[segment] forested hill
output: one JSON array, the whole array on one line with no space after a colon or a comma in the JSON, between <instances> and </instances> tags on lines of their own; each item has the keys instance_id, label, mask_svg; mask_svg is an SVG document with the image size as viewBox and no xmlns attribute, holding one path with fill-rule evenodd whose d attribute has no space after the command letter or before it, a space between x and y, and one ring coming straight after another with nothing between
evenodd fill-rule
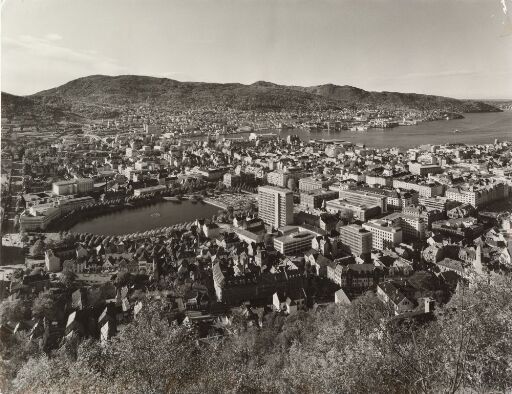
<instances>
[{"instance_id":1,"label":"forested hill","mask_svg":"<svg viewBox=\"0 0 512 394\"><path fill-rule=\"evenodd\" d=\"M218 109L231 108L245 110L253 109L262 111L339 109L348 107L358 108L370 105L378 108L431 110L435 109L452 112L491 112L500 110L489 104L476 101L464 101L444 97L409 93L387 92L372 92L349 86L340 86L329 84L311 87L287 86L261 81L248 85L237 83L224 83L182 82L171 79L129 75L115 76L94 75L71 81L61 86L40 92L25 98L37 103L82 115L93 114L103 111L109 112L126 105L137 105L150 104L155 107L161 107L181 109L194 108L205 108Z\"/></svg>"},{"instance_id":2,"label":"forested hill","mask_svg":"<svg viewBox=\"0 0 512 394\"><path fill-rule=\"evenodd\" d=\"M449 108L454 112L495 112L500 111L496 107L490 104L479 101L467 100L459 100L440 96L411 93L389 92L385 91L381 92L369 91L350 86L339 86L331 84L309 87L294 87L294 89L307 92L334 100L336 100L350 104L356 103L365 104L369 104L377 106L402 107L417 109L426 109Z\"/></svg>"},{"instance_id":3,"label":"forested hill","mask_svg":"<svg viewBox=\"0 0 512 394\"><path fill-rule=\"evenodd\" d=\"M9 121L16 119L22 119L25 125L38 124L45 123L49 124L62 121L80 122L84 120L82 116L76 114L71 111L71 105L56 104L39 98L35 99L31 97L16 96L2 91L1 96L1 118Z\"/></svg>"}]
</instances>

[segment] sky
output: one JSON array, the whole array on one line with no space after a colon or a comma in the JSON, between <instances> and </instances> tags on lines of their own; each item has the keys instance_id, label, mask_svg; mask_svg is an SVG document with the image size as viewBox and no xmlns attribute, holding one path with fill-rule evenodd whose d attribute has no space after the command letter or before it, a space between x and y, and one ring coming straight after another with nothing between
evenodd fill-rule
<instances>
[{"instance_id":1,"label":"sky","mask_svg":"<svg viewBox=\"0 0 512 394\"><path fill-rule=\"evenodd\" d=\"M2 0L1 12L1 90L15 94L26 95L58 86L76 78L94 74L116 75L127 74L149 75L187 81L252 83L261 80L283 84L309 86L327 83L356 86L367 90L411 92L441 95L459 98L512 98L512 0L136 0Z\"/></svg>"}]
</instances>

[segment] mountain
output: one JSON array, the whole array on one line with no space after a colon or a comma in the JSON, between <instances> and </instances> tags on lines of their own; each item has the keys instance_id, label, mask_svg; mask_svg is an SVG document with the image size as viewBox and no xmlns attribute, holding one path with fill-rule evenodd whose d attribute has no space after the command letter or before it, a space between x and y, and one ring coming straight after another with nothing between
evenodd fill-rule
<instances>
[{"instance_id":1,"label":"mountain","mask_svg":"<svg viewBox=\"0 0 512 394\"><path fill-rule=\"evenodd\" d=\"M378 106L405 107L417 109L426 109L443 108L450 109L454 112L496 112L498 109L494 106L480 101L466 100L461 100L439 96L411 93L389 92L385 91L381 92L376 92L368 91L347 85L341 86L330 84L308 87L292 87L295 89L350 104L354 103L374 105Z\"/></svg>"},{"instance_id":2,"label":"mountain","mask_svg":"<svg viewBox=\"0 0 512 394\"><path fill-rule=\"evenodd\" d=\"M287 87L266 82L257 82L251 85L245 85L237 83L218 84L220 83L182 82L171 79L129 75L113 77L97 75L75 80L56 88L37 93L31 97L35 99L45 98L47 102L57 105L71 104L74 109L79 112L87 107L93 106L92 110L98 106L116 108L126 105L134 105L149 104L157 106L180 109L204 107L215 108L225 108L269 110L320 108L341 108L340 104L335 100L296 90Z\"/></svg>"},{"instance_id":3,"label":"mountain","mask_svg":"<svg viewBox=\"0 0 512 394\"><path fill-rule=\"evenodd\" d=\"M61 86L11 101L25 109L32 105L93 118L117 116L123 106L138 106L146 104L156 107L179 109L196 108L206 108L215 109L232 108L242 110L308 110L354 108L369 106L384 108L405 108L425 110L436 109L452 112L488 112L499 111L496 107L482 102L466 101L443 97L408 93L388 92L371 92L351 86L339 86L330 84L310 87L288 86L261 81L248 85L237 83L225 83L180 82L172 79L130 75L114 76L94 75L71 81Z\"/></svg>"}]
</instances>

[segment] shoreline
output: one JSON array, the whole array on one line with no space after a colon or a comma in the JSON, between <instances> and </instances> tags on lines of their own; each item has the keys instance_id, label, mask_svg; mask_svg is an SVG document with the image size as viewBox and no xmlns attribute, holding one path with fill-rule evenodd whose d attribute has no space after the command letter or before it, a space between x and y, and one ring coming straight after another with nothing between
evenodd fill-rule
<instances>
[{"instance_id":1,"label":"shoreline","mask_svg":"<svg viewBox=\"0 0 512 394\"><path fill-rule=\"evenodd\" d=\"M446 145L456 143L460 143L468 145L491 144L495 138L501 141L512 140L510 133L512 126L512 111L501 111L503 112L473 113L466 113L464 119L430 121L411 126L401 126L385 129L370 129L364 132L352 132L347 130L335 131L322 130L310 132L303 129L284 129L268 128L252 132L259 134L271 133L285 139L289 136L297 136L304 142L321 139L327 142L333 140L345 140L354 144L363 144L368 147L375 148L400 148L407 149L421 146L427 141L434 145ZM198 141L208 139L209 135L190 135L186 136L174 136L178 140ZM247 139L251 131L233 134L219 135L218 140L234 138ZM452 133L457 128L461 133Z\"/></svg>"},{"instance_id":2,"label":"shoreline","mask_svg":"<svg viewBox=\"0 0 512 394\"><path fill-rule=\"evenodd\" d=\"M77 231L73 228L82 224L102 218L106 218L114 214L124 214L122 213L137 211L137 209L145 209L155 204L154 204L137 207L129 208L106 213L77 223L68 229L69 232L75 234L92 234L102 236L112 236L121 237L132 234L149 232L152 231L161 231L166 228L177 226L192 224L196 219L186 219L177 223L164 225L158 225L149 229L126 233L127 234L99 233L95 233L88 231ZM179 202L164 200L157 202L156 204L164 204L170 207L176 207L177 211L181 209L182 204L190 203L194 209L198 206L203 206L206 204L218 208L217 205L209 203L203 199L204 205L200 202L195 203L186 198ZM159 216L154 216L151 218L167 218L172 217L172 214L162 212L158 212ZM210 219L212 215L216 215L216 211L210 215L198 215L199 219L203 217ZM156 213L157 211L153 212L147 212L150 216Z\"/></svg>"}]
</instances>

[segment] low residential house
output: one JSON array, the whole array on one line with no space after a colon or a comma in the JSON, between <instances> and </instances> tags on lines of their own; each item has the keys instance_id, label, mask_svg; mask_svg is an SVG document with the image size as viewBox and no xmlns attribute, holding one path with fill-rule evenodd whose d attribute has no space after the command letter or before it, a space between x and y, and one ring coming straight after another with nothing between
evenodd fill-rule
<instances>
[{"instance_id":1,"label":"low residential house","mask_svg":"<svg viewBox=\"0 0 512 394\"><path fill-rule=\"evenodd\" d=\"M235 217L233 220L233 225L238 228L257 234L265 231L265 226L263 220L256 218L247 218Z\"/></svg>"},{"instance_id":2,"label":"low residential house","mask_svg":"<svg viewBox=\"0 0 512 394\"><path fill-rule=\"evenodd\" d=\"M351 291L361 292L372 288L379 283L379 282L384 276L386 270L373 264L349 264L345 266L338 264L334 268L329 268L329 274L328 278L342 288Z\"/></svg>"},{"instance_id":3,"label":"low residential house","mask_svg":"<svg viewBox=\"0 0 512 394\"><path fill-rule=\"evenodd\" d=\"M448 258L444 258L436 263L436 265L439 269L441 273L445 272L450 271L454 272L462 278L468 279L470 275L470 270L471 264L459 260Z\"/></svg>"},{"instance_id":4,"label":"low residential house","mask_svg":"<svg viewBox=\"0 0 512 394\"><path fill-rule=\"evenodd\" d=\"M134 309L133 312L134 318L137 318L137 316L141 311L143 307L141 300L134 305Z\"/></svg>"},{"instance_id":5,"label":"low residential house","mask_svg":"<svg viewBox=\"0 0 512 394\"><path fill-rule=\"evenodd\" d=\"M107 260L103 263L102 267L102 271L105 272L109 272L114 270L114 265L108 260Z\"/></svg>"},{"instance_id":6,"label":"low residential house","mask_svg":"<svg viewBox=\"0 0 512 394\"><path fill-rule=\"evenodd\" d=\"M476 248L472 247L461 247L458 254L458 257L461 261L472 264L477 258L477 253L481 254L481 248L482 247L478 246Z\"/></svg>"},{"instance_id":7,"label":"low residential house","mask_svg":"<svg viewBox=\"0 0 512 394\"><path fill-rule=\"evenodd\" d=\"M143 274L150 275L153 271L153 265L152 263L147 261L148 260L141 260L139 261L138 262L138 272L139 274Z\"/></svg>"},{"instance_id":8,"label":"low residential house","mask_svg":"<svg viewBox=\"0 0 512 394\"><path fill-rule=\"evenodd\" d=\"M305 292L303 288L301 288L294 291L286 292L282 291L278 291L273 294L273 307L276 311L280 311L286 314L292 314L296 313L298 309L301 309L305 306L306 298Z\"/></svg>"},{"instance_id":9,"label":"low residential house","mask_svg":"<svg viewBox=\"0 0 512 394\"><path fill-rule=\"evenodd\" d=\"M476 211L474 207L470 204L467 203L460 205L451 209L447 210L446 214L448 218L452 219L463 218L475 215Z\"/></svg>"},{"instance_id":10,"label":"low residential house","mask_svg":"<svg viewBox=\"0 0 512 394\"><path fill-rule=\"evenodd\" d=\"M76 274L84 272L84 271L87 266L85 260L81 259L71 259L63 262L62 266L62 270L72 272Z\"/></svg>"},{"instance_id":11,"label":"low residential house","mask_svg":"<svg viewBox=\"0 0 512 394\"><path fill-rule=\"evenodd\" d=\"M313 238L311 242L312 243L311 247L319 252L323 255L335 255L337 251L337 243L335 239L331 239L327 236L318 236Z\"/></svg>"},{"instance_id":12,"label":"low residential house","mask_svg":"<svg viewBox=\"0 0 512 394\"><path fill-rule=\"evenodd\" d=\"M410 276L414 271L414 269L411 261L401 258L397 258L393 263L388 269L388 272L390 276Z\"/></svg>"},{"instance_id":13,"label":"low residential house","mask_svg":"<svg viewBox=\"0 0 512 394\"><path fill-rule=\"evenodd\" d=\"M348 305L352 304L350 300L343 289L340 289L334 293L334 299L336 304Z\"/></svg>"},{"instance_id":14,"label":"low residential house","mask_svg":"<svg viewBox=\"0 0 512 394\"><path fill-rule=\"evenodd\" d=\"M87 258L89 255L89 253L87 249L83 247L80 243L76 249L76 257L79 259L83 258Z\"/></svg>"},{"instance_id":15,"label":"low residential house","mask_svg":"<svg viewBox=\"0 0 512 394\"><path fill-rule=\"evenodd\" d=\"M189 290L185 295L184 299L185 301L186 309L196 309L200 307L201 294L196 290Z\"/></svg>"},{"instance_id":16,"label":"low residential house","mask_svg":"<svg viewBox=\"0 0 512 394\"><path fill-rule=\"evenodd\" d=\"M416 306L416 302L408 293L407 289L408 285L402 281L385 281L377 285L377 297L385 304L389 306L396 315L412 311Z\"/></svg>"},{"instance_id":17,"label":"low residential house","mask_svg":"<svg viewBox=\"0 0 512 394\"><path fill-rule=\"evenodd\" d=\"M72 333L78 334L82 334L83 328L82 330L81 324L78 319L77 316L77 311L73 311L73 312L69 314L66 325L65 330L65 335L68 335Z\"/></svg>"},{"instance_id":18,"label":"low residential house","mask_svg":"<svg viewBox=\"0 0 512 394\"><path fill-rule=\"evenodd\" d=\"M232 232L226 232L221 234L220 234L218 238L215 241L217 245L222 247L227 250L240 244L240 240L236 234Z\"/></svg>"},{"instance_id":19,"label":"low residential house","mask_svg":"<svg viewBox=\"0 0 512 394\"><path fill-rule=\"evenodd\" d=\"M315 251L313 252L306 252L304 256L305 256L306 263L309 263L312 272L317 276L327 278L327 271L328 267L335 268L336 264L330 259Z\"/></svg>"},{"instance_id":20,"label":"low residential house","mask_svg":"<svg viewBox=\"0 0 512 394\"><path fill-rule=\"evenodd\" d=\"M128 273L135 274L139 272L139 265L137 260L131 260L121 259L118 264L118 266L119 272L123 273L127 272Z\"/></svg>"},{"instance_id":21,"label":"low residential house","mask_svg":"<svg viewBox=\"0 0 512 394\"><path fill-rule=\"evenodd\" d=\"M436 263L444 258L444 250L442 246L435 244L429 246L422 251L422 255L425 261L429 262L430 263Z\"/></svg>"},{"instance_id":22,"label":"low residential house","mask_svg":"<svg viewBox=\"0 0 512 394\"><path fill-rule=\"evenodd\" d=\"M214 238L218 237L220 233L220 229L218 225L215 223L209 223L203 225L203 230L202 228L204 235L208 238Z\"/></svg>"},{"instance_id":23,"label":"low residential house","mask_svg":"<svg viewBox=\"0 0 512 394\"><path fill-rule=\"evenodd\" d=\"M84 309L87 305L87 294L85 289L78 289L72 293L71 298L71 308L73 309L80 310Z\"/></svg>"},{"instance_id":24,"label":"low residential house","mask_svg":"<svg viewBox=\"0 0 512 394\"><path fill-rule=\"evenodd\" d=\"M45 252L45 266L47 271L50 272L59 272L61 269L61 259L57 256L54 254L53 250L48 250L46 251Z\"/></svg>"}]
</instances>

